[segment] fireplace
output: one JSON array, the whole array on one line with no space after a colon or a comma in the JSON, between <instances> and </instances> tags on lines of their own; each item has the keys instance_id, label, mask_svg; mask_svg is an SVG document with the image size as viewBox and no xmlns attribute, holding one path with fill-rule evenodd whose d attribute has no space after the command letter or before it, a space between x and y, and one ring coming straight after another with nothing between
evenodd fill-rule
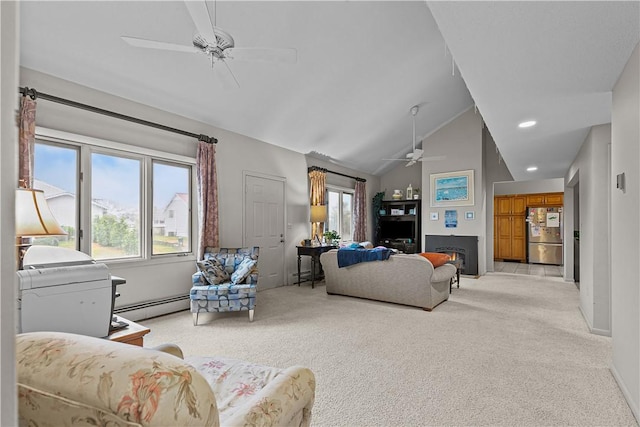
<instances>
[{"instance_id":1,"label":"fireplace","mask_svg":"<svg viewBox=\"0 0 640 427\"><path fill-rule=\"evenodd\" d=\"M478 275L478 236L435 235L425 235L425 243L424 247L425 252L436 252L449 254L454 259L460 259L462 263L461 269L461 273L467 275Z\"/></svg>"}]
</instances>

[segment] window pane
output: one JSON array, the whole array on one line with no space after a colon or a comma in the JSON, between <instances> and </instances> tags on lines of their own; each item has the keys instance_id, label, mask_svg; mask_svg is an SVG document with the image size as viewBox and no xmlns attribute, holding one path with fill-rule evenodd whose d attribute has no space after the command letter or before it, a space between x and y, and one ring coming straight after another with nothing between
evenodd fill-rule
<instances>
[{"instance_id":1,"label":"window pane","mask_svg":"<svg viewBox=\"0 0 640 427\"><path fill-rule=\"evenodd\" d=\"M346 240L348 241L352 240L352 205L353 195L348 193L342 193L342 223L341 234L342 240Z\"/></svg>"},{"instance_id":2,"label":"window pane","mask_svg":"<svg viewBox=\"0 0 640 427\"><path fill-rule=\"evenodd\" d=\"M73 147L54 145L36 142L34 149L34 182L33 187L44 191L46 201L53 215L61 226L69 234L65 236L56 236L33 238L33 244L40 245L54 245L78 250L77 228L78 224L78 203L77 196L78 170L78 150Z\"/></svg>"},{"instance_id":3,"label":"window pane","mask_svg":"<svg viewBox=\"0 0 640 427\"><path fill-rule=\"evenodd\" d=\"M340 210L340 200L338 192L329 190L328 193L328 219L327 224L325 228L328 230L334 230L340 233L340 224L339 220Z\"/></svg>"},{"instance_id":4,"label":"window pane","mask_svg":"<svg viewBox=\"0 0 640 427\"><path fill-rule=\"evenodd\" d=\"M190 168L185 166L171 165L163 163L153 162L153 239L152 254L178 253L191 251L190 239L191 233Z\"/></svg>"},{"instance_id":5,"label":"window pane","mask_svg":"<svg viewBox=\"0 0 640 427\"><path fill-rule=\"evenodd\" d=\"M93 153L91 157L92 161L92 197L91 204L92 226L92 245L91 256L96 259L108 259L128 257L137 257L141 256L140 241L140 176L141 164L139 160L97 153Z\"/></svg>"}]
</instances>

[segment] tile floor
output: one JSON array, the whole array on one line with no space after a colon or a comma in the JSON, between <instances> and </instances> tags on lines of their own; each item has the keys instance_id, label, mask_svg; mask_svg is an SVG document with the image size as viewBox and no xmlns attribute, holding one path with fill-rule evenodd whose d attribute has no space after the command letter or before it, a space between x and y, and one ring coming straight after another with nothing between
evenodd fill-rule
<instances>
[{"instance_id":1,"label":"tile floor","mask_svg":"<svg viewBox=\"0 0 640 427\"><path fill-rule=\"evenodd\" d=\"M513 274L531 275L547 277L563 277L563 266L519 263L517 262L502 262L494 261L494 272L508 273Z\"/></svg>"}]
</instances>

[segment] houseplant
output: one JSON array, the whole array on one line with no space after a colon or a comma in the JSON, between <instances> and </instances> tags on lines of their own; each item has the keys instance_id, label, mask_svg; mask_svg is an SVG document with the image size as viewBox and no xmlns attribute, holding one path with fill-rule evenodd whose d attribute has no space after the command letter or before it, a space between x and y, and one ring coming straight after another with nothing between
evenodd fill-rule
<instances>
[{"instance_id":1,"label":"houseplant","mask_svg":"<svg viewBox=\"0 0 640 427\"><path fill-rule=\"evenodd\" d=\"M324 235L325 240L328 244L337 245L338 245L341 238L341 236L334 230L330 230L332 231L328 231L324 232L323 237Z\"/></svg>"}]
</instances>

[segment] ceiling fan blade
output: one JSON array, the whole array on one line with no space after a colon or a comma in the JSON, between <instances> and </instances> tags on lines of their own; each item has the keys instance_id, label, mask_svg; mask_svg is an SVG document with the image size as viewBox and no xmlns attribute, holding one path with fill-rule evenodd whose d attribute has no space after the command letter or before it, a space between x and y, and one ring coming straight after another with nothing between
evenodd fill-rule
<instances>
[{"instance_id":1,"label":"ceiling fan blade","mask_svg":"<svg viewBox=\"0 0 640 427\"><path fill-rule=\"evenodd\" d=\"M132 46L146 48L177 51L182 52L195 53L199 51L194 46L182 45L171 43L144 39L126 36L121 36L121 39Z\"/></svg>"},{"instance_id":2,"label":"ceiling fan blade","mask_svg":"<svg viewBox=\"0 0 640 427\"><path fill-rule=\"evenodd\" d=\"M407 167L411 166L416 163L416 160L411 160L404 166Z\"/></svg>"},{"instance_id":3,"label":"ceiling fan blade","mask_svg":"<svg viewBox=\"0 0 640 427\"><path fill-rule=\"evenodd\" d=\"M225 49L224 52L225 56L231 59L238 60L269 61L287 63L297 63L297 50L294 48L238 48L237 47Z\"/></svg>"},{"instance_id":4,"label":"ceiling fan blade","mask_svg":"<svg viewBox=\"0 0 640 427\"><path fill-rule=\"evenodd\" d=\"M388 158L384 158L386 159L382 159L380 160L389 161L409 161L409 159L402 159L392 158L394 159Z\"/></svg>"},{"instance_id":5,"label":"ceiling fan blade","mask_svg":"<svg viewBox=\"0 0 640 427\"><path fill-rule=\"evenodd\" d=\"M443 160L447 158L447 156L433 156L429 157L423 157L417 160L422 161L436 161Z\"/></svg>"},{"instance_id":6,"label":"ceiling fan blade","mask_svg":"<svg viewBox=\"0 0 640 427\"><path fill-rule=\"evenodd\" d=\"M185 0L185 4L199 34L210 44L217 47L217 39L214 33L214 27L210 18L208 6L205 1L193 1Z\"/></svg>"},{"instance_id":7,"label":"ceiling fan blade","mask_svg":"<svg viewBox=\"0 0 640 427\"><path fill-rule=\"evenodd\" d=\"M226 68L233 79L237 87L240 88L240 85L237 79L231 69L228 63L223 59L222 59L219 61L223 62L226 67Z\"/></svg>"}]
</instances>

